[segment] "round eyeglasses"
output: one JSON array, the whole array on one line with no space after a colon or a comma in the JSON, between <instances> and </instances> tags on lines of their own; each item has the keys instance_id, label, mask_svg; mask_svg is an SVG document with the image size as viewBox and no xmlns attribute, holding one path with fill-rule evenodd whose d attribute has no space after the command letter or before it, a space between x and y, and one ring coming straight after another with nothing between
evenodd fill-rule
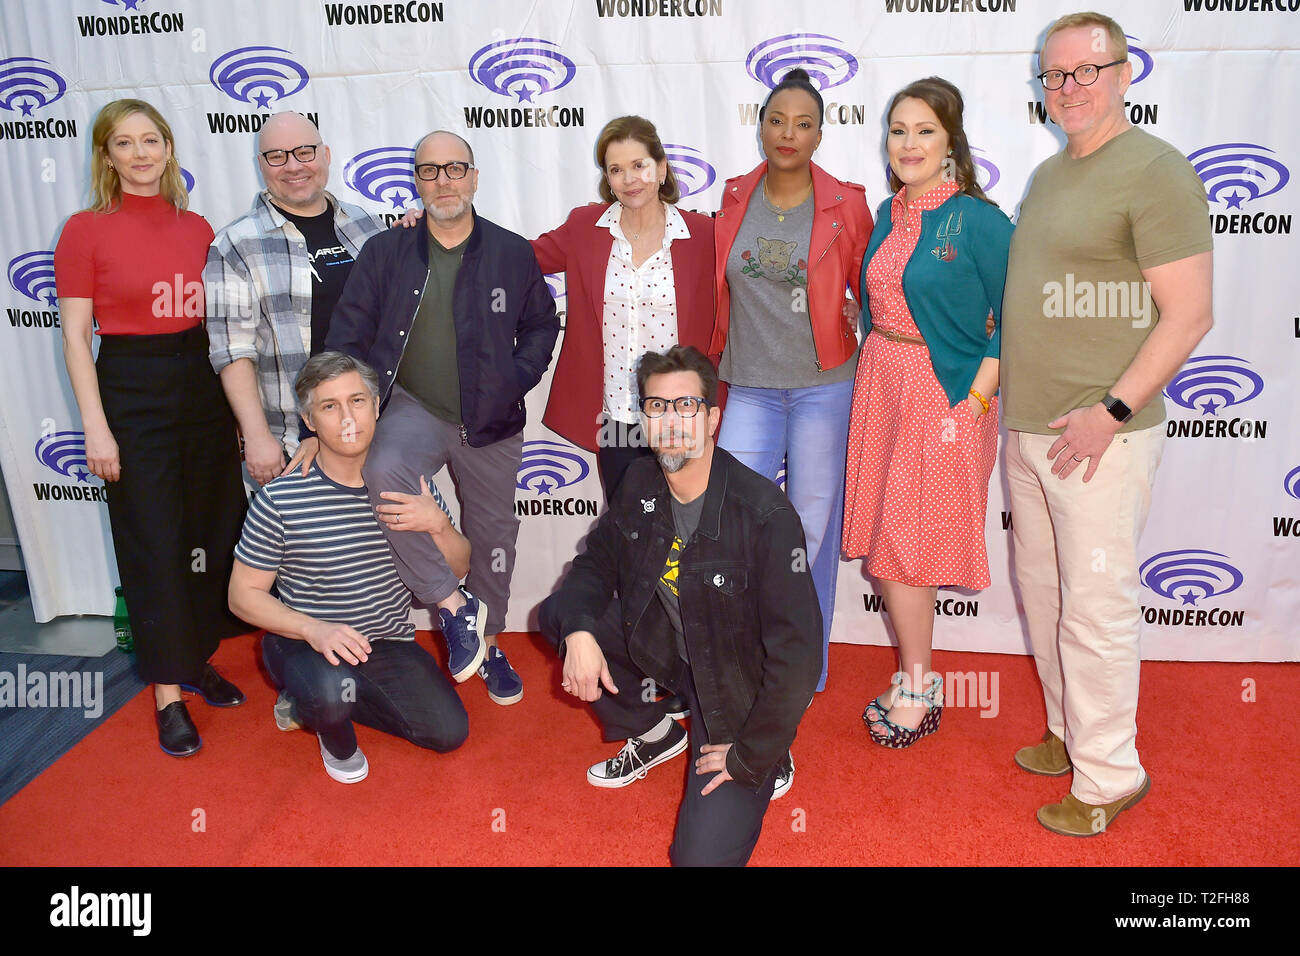
<instances>
[{"instance_id":1,"label":"round eyeglasses","mask_svg":"<svg viewBox=\"0 0 1300 956\"><path fill-rule=\"evenodd\" d=\"M1084 87L1092 85L1098 78L1100 71L1106 68L1126 62L1125 58L1098 66L1094 64L1083 64L1071 71L1049 70L1037 75L1044 89L1051 91L1062 89L1066 77L1072 77L1076 84Z\"/></svg>"},{"instance_id":2,"label":"round eyeglasses","mask_svg":"<svg viewBox=\"0 0 1300 956\"><path fill-rule=\"evenodd\" d=\"M673 407L681 418L692 418L704 407L708 404L703 397L695 396L681 396L674 399L669 399L652 396L641 399L641 411L649 419L659 418L666 414L669 407Z\"/></svg>"}]
</instances>

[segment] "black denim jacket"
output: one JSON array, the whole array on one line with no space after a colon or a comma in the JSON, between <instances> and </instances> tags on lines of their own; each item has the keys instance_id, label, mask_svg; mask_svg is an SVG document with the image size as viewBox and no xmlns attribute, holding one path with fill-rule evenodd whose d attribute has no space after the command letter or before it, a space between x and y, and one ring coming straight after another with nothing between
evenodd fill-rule
<instances>
[{"instance_id":1,"label":"black denim jacket","mask_svg":"<svg viewBox=\"0 0 1300 956\"><path fill-rule=\"evenodd\" d=\"M733 743L726 762L728 772L738 784L757 791L788 750L820 676L822 661L822 619L807 560L803 528L792 505L776 485L741 464L725 450L715 447L700 524L680 555L678 586L684 634L701 711L692 718L702 721L708 743ZM655 593L674 535L670 494L665 477L655 460L646 458L629 467L614 500L593 529L551 604L561 638L577 631L592 631L615 591L619 593L630 657L647 675L666 687L676 688L684 670L667 616Z\"/></svg>"}]
</instances>

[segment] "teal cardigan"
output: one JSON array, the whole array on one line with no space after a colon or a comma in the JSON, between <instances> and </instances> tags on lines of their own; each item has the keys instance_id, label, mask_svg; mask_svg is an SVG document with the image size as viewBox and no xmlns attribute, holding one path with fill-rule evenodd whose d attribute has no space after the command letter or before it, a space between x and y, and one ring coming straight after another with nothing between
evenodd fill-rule
<instances>
[{"instance_id":1,"label":"teal cardigan","mask_svg":"<svg viewBox=\"0 0 1300 956\"><path fill-rule=\"evenodd\" d=\"M1014 227L1006 215L993 205L959 192L932 211L922 211L920 239L904 270L902 282L905 299L922 337L926 340L934 373L953 407L966 397L983 358L1000 356L1001 313L1010 239ZM864 294L862 328L865 335L872 323L866 280L867 265L892 229L892 196L881 203L863 262L861 284ZM987 337L986 319L991 310L996 323L992 337Z\"/></svg>"}]
</instances>

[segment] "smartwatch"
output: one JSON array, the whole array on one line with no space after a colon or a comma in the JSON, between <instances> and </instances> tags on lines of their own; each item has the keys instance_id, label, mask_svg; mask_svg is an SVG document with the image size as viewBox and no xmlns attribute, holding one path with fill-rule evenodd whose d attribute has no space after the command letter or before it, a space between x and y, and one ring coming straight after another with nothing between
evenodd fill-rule
<instances>
[{"instance_id":1,"label":"smartwatch","mask_svg":"<svg viewBox=\"0 0 1300 956\"><path fill-rule=\"evenodd\" d=\"M1133 416L1132 410L1123 402L1112 395L1108 392L1101 401L1111 416L1118 422L1122 424L1129 422Z\"/></svg>"}]
</instances>

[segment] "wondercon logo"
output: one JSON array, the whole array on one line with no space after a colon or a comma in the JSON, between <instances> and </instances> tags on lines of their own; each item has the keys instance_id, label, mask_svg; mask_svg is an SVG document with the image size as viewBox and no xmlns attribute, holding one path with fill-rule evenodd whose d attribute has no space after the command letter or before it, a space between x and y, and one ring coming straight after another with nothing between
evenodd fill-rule
<instances>
[{"instance_id":1,"label":"wondercon logo","mask_svg":"<svg viewBox=\"0 0 1300 956\"><path fill-rule=\"evenodd\" d=\"M415 201L418 195L413 169L415 150L409 147L388 146L375 148L361 152L348 161L344 168L344 180L345 184L368 199L383 204L390 204L395 208L401 208Z\"/></svg>"},{"instance_id":2,"label":"wondercon logo","mask_svg":"<svg viewBox=\"0 0 1300 956\"><path fill-rule=\"evenodd\" d=\"M35 456L39 462L59 474L83 482L87 482L97 477L89 471L85 451L85 434L80 431L61 431L42 436L37 442L34 449Z\"/></svg>"},{"instance_id":3,"label":"wondercon logo","mask_svg":"<svg viewBox=\"0 0 1300 956\"><path fill-rule=\"evenodd\" d=\"M1281 190L1289 182L1290 174L1286 166L1270 154L1275 151L1258 145L1246 143L1225 143L1202 148L1188 155L1188 159L1206 186L1208 199L1212 203L1223 201L1229 209L1240 208L1242 203L1265 197Z\"/></svg>"},{"instance_id":4,"label":"wondercon logo","mask_svg":"<svg viewBox=\"0 0 1300 956\"><path fill-rule=\"evenodd\" d=\"M1226 355L1210 355L1191 358L1164 390L1164 395L1182 407L1192 410L1199 409L1203 415L1217 415L1219 409L1247 402L1260 394L1264 386L1262 377L1250 367L1250 362L1240 358Z\"/></svg>"},{"instance_id":5,"label":"wondercon logo","mask_svg":"<svg viewBox=\"0 0 1300 956\"><path fill-rule=\"evenodd\" d=\"M548 289L554 300L558 301L567 296L567 289L565 281L561 274L545 274L544 277Z\"/></svg>"},{"instance_id":6,"label":"wondercon logo","mask_svg":"<svg viewBox=\"0 0 1300 956\"><path fill-rule=\"evenodd\" d=\"M504 96L514 96L518 102L532 102L535 95L557 91L570 82L576 73L576 66L553 42L539 38L519 37L489 44L476 51L470 58L468 70L472 79L492 92Z\"/></svg>"},{"instance_id":7,"label":"wondercon logo","mask_svg":"<svg viewBox=\"0 0 1300 956\"><path fill-rule=\"evenodd\" d=\"M976 154L983 152L980 148L972 147L972 158L976 168L976 174L980 187L986 192L991 191L1001 179L1000 171L992 161Z\"/></svg>"},{"instance_id":8,"label":"wondercon logo","mask_svg":"<svg viewBox=\"0 0 1300 956\"><path fill-rule=\"evenodd\" d=\"M9 284L16 291L37 302L46 301L52 309L57 306L57 297L54 266L54 253L49 250L40 250L22 254L9 261L7 270Z\"/></svg>"},{"instance_id":9,"label":"wondercon logo","mask_svg":"<svg viewBox=\"0 0 1300 956\"><path fill-rule=\"evenodd\" d=\"M763 41L750 50L746 58L746 70L751 77L771 89L775 88L787 72L801 66L808 72L814 86L821 91L843 84L852 78L859 70L859 61L840 45L841 41L836 38L819 34L792 34L773 37Z\"/></svg>"},{"instance_id":10,"label":"wondercon logo","mask_svg":"<svg viewBox=\"0 0 1300 956\"><path fill-rule=\"evenodd\" d=\"M304 89L310 79L304 67L289 57L289 51L271 46L249 46L232 50L218 58L212 64L209 75L211 84L233 99L264 109Z\"/></svg>"},{"instance_id":11,"label":"wondercon logo","mask_svg":"<svg viewBox=\"0 0 1300 956\"><path fill-rule=\"evenodd\" d=\"M1284 479L1283 486L1287 494L1295 498L1300 499L1300 465L1288 472Z\"/></svg>"},{"instance_id":12,"label":"wondercon logo","mask_svg":"<svg viewBox=\"0 0 1300 956\"><path fill-rule=\"evenodd\" d=\"M590 471L590 467L584 457L572 446L566 443L546 440L525 441L521 463L517 476L517 489L548 495L557 489L576 484L586 478Z\"/></svg>"},{"instance_id":13,"label":"wondercon logo","mask_svg":"<svg viewBox=\"0 0 1300 956\"><path fill-rule=\"evenodd\" d=\"M682 145L665 143L664 148L667 160L681 187L681 199L707 190L716 181L716 170L700 156L696 148Z\"/></svg>"},{"instance_id":14,"label":"wondercon logo","mask_svg":"<svg viewBox=\"0 0 1300 956\"><path fill-rule=\"evenodd\" d=\"M126 10L136 10L144 0L102 0L103 3L115 6L121 6Z\"/></svg>"},{"instance_id":15,"label":"wondercon logo","mask_svg":"<svg viewBox=\"0 0 1300 956\"><path fill-rule=\"evenodd\" d=\"M48 61L30 57L14 57L0 60L0 107L11 112L17 110L24 115L31 115L33 111L49 105L61 98L66 93L66 83L62 77L50 68Z\"/></svg>"},{"instance_id":16,"label":"wondercon logo","mask_svg":"<svg viewBox=\"0 0 1300 956\"><path fill-rule=\"evenodd\" d=\"M1228 562L1225 555L1213 551L1190 549L1186 550L1161 552L1146 560L1139 568L1140 577L1144 585L1161 596L1195 606L1199 599L1223 595L1235 590L1243 583L1244 578L1241 572Z\"/></svg>"},{"instance_id":17,"label":"wondercon logo","mask_svg":"<svg viewBox=\"0 0 1300 956\"><path fill-rule=\"evenodd\" d=\"M189 171L181 167L180 173L187 192L193 193L196 181L194 175Z\"/></svg>"},{"instance_id":18,"label":"wondercon logo","mask_svg":"<svg viewBox=\"0 0 1300 956\"><path fill-rule=\"evenodd\" d=\"M1135 70L1130 84L1135 84L1143 80L1152 72L1154 64L1153 59L1149 53L1140 47L1136 46L1134 42L1129 42L1128 47L1130 58L1136 57L1141 70ZM1126 39L1130 41L1137 41L1137 37L1125 34Z\"/></svg>"}]
</instances>

